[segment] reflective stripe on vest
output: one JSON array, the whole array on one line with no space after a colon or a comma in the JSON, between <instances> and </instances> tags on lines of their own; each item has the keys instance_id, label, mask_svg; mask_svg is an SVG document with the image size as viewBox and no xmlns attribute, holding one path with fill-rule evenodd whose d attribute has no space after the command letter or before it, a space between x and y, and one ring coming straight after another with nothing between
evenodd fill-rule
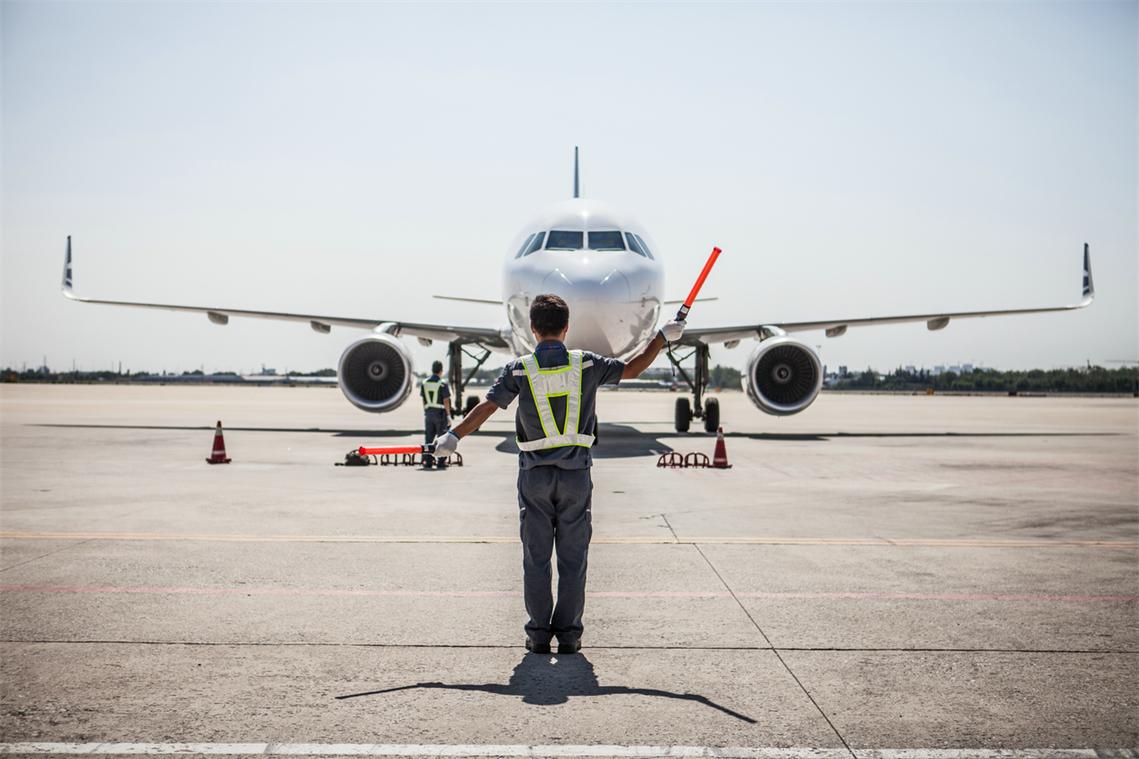
<instances>
[{"instance_id":1,"label":"reflective stripe on vest","mask_svg":"<svg viewBox=\"0 0 1139 759\"><path fill-rule=\"evenodd\" d=\"M527 378L544 435L541 439L517 442L520 451L537 451L569 446L591 447L595 439L593 435L582 434L578 431L582 401L582 380L583 364L581 351L569 351L569 365L550 369L540 369L534 354L520 358ZM566 414L564 427L559 431L549 398L560 396L566 397Z\"/></svg>"},{"instance_id":2,"label":"reflective stripe on vest","mask_svg":"<svg viewBox=\"0 0 1139 759\"><path fill-rule=\"evenodd\" d=\"M441 380L425 380L422 384L424 403L424 407L428 409L445 409L445 406L439 402L439 395L440 389L443 384Z\"/></svg>"}]
</instances>

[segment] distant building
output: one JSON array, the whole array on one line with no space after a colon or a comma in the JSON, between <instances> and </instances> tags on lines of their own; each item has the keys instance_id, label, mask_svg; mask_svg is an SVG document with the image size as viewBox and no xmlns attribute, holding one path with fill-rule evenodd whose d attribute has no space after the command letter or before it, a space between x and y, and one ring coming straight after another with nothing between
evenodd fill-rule
<instances>
[{"instance_id":1,"label":"distant building","mask_svg":"<svg viewBox=\"0 0 1139 759\"><path fill-rule=\"evenodd\" d=\"M840 365L838 368L838 377L846 377L848 374L848 367L845 365Z\"/></svg>"},{"instance_id":2,"label":"distant building","mask_svg":"<svg viewBox=\"0 0 1139 759\"><path fill-rule=\"evenodd\" d=\"M932 372L933 375L939 375L945 373L946 369L945 365L934 365Z\"/></svg>"},{"instance_id":3,"label":"distant building","mask_svg":"<svg viewBox=\"0 0 1139 759\"><path fill-rule=\"evenodd\" d=\"M916 374L917 372L915 365L907 365L904 367L904 371L910 374Z\"/></svg>"},{"instance_id":4,"label":"distant building","mask_svg":"<svg viewBox=\"0 0 1139 759\"><path fill-rule=\"evenodd\" d=\"M961 370L962 368L962 373L972 373L974 370L974 365L967 363L962 365Z\"/></svg>"}]
</instances>

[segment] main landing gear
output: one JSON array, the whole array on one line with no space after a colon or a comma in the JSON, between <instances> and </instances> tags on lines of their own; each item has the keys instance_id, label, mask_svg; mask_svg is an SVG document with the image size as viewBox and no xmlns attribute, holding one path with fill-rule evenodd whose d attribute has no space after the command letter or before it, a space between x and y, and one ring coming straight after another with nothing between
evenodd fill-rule
<instances>
[{"instance_id":1,"label":"main landing gear","mask_svg":"<svg viewBox=\"0 0 1139 759\"><path fill-rule=\"evenodd\" d=\"M688 432L693 418L702 419L705 431L715 433L720 425L720 411L718 398L703 399L709 380L709 359L710 349L708 345L699 342L688 354L677 356L670 345L667 350L667 355L675 370L683 379L692 392L692 399L685 397L677 398L675 404L675 428L677 432ZM680 363L695 355L695 364L692 377L686 372Z\"/></svg>"},{"instance_id":2,"label":"main landing gear","mask_svg":"<svg viewBox=\"0 0 1139 759\"><path fill-rule=\"evenodd\" d=\"M469 382L491 355L491 351L480 344L474 343L465 343L461 341L453 341L449 344L448 353L448 361L449 365L448 380L452 396L451 413L452 417L464 416L480 403L478 396L473 394L466 397L465 403L459 403ZM465 377L463 373L463 358L464 354L475 361L475 365ZM478 353L468 349L468 344L477 347Z\"/></svg>"}]
</instances>

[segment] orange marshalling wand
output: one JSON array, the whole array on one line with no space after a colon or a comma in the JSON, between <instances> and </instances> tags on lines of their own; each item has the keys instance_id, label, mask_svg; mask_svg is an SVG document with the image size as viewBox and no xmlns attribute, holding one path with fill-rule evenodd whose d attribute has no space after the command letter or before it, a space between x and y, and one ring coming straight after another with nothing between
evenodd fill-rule
<instances>
[{"instance_id":1,"label":"orange marshalling wand","mask_svg":"<svg viewBox=\"0 0 1139 759\"><path fill-rule=\"evenodd\" d=\"M714 247L701 272L685 301L678 310L676 319L684 322L697 296L712 268L722 251L719 247Z\"/></svg>"},{"instance_id":2,"label":"orange marshalling wand","mask_svg":"<svg viewBox=\"0 0 1139 759\"><path fill-rule=\"evenodd\" d=\"M421 454L426 453L432 453L434 450L434 444L429 445L400 446L390 447L366 447L362 446L358 448L358 452L359 456L378 455Z\"/></svg>"}]
</instances>

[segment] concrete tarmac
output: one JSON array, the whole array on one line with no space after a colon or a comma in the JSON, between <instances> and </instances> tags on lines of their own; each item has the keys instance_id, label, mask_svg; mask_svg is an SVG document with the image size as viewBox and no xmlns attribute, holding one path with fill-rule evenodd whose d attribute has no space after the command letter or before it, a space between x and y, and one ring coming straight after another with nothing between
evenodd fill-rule
<instances>
[{"instance_id":1,"label":"concrete tarmac","mask_svg":"<svg viewBox=\"0 0 1139 759\"><path fill-rule=\"evenodd\" d=\"M660 470L655 458L667 450L713 452L713 436L672 432L672 393L602 392L594 474L594 536L582 656L524 655L512 413L501 412L460 446L467 465L439 473L392 467L333 467L351 447L421 442L421 415L413 401L388 416L359 413L333 388L66 386L2 385L0 392L0 751L95 750L62 744L147 743L101 751L188 751L398 755L657 756L895 756L1021 756L1090 756L1058 749L1135 749L1139 742L1139 406L1134 399L824 395L801 416L765 417L737 391L720 395L731 470ZM224 420L231 465L207 466L215 420Z\"/></svg>"}]
</instances>

